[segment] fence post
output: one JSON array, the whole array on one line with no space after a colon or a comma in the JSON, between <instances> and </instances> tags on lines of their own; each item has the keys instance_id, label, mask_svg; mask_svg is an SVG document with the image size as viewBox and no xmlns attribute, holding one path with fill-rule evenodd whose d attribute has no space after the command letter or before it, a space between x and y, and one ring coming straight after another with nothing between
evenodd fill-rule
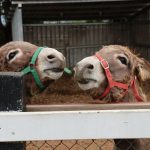
<instances>
[{"instance_id":1,"label":"fence post","mask_svg":"<svg viewBox=\"0 0 150 150\"><path fill-rule=\"evenodd\" d=\"M1 72L0 75L0 111L20 111L18 112L24 111L24 92L24 79L22 74L18 72ZM6 138L6 142L0 142L0 150L24 150L25 148L25 142L7 142L7 140ZM11 124L10 125L11 127Z\"/></svg>"}]
</instances>

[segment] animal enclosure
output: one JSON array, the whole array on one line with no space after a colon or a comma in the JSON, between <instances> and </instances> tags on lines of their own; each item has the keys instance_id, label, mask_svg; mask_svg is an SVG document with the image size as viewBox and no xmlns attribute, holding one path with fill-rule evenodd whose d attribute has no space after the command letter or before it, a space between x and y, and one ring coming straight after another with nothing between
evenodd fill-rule
<instances>
[{"instance_id":1,"label":"animal enclosure","mask_svg":"<svg viewBox=\"0 0 150 150\"><path fill-rule=\"evenodd\" d=\"M63 23L56 22L55 24L24 24L23 27L24 39L35 44L44 45L57 48L66 56L67 66L72 67L80 60L85 57L92 55L104 45L116 44L125 45L135 49L137 53L140 53L140 55L150 61L150 47L149 43L150 35L150 11L149 9L140 14L136 17L134 19L116 22L100 22L98 21L93 23L81 22L76 23L72 22L67 24L67 21ZM50 89L51 95L52 98L46 98L43 94L41 99L46 101L39 101L37 97L33 97L32 103L36 102L42 104L44 103L47 104L51 103L55 104L57 103L62 104L67 103L94 103L94 101L88 96L79 90L78 88L70 77L67 79L62 80L64 81L57 82L54 88ZM52 141L44 142L38 148L47 147L52 147L55 149L88 149L99 149L110 150L114 148L114 144L112 140L98 140L82 141L83 143L81 145L80 141L57 141L58 143L53 147ZM133 145L134 141L127 141L128 145L127 149L135 149ZM30 147L36 147L36 144L29 142L27 144L27 148L30 149ZM144 140L140 142L146 144L145 148L148 148L149 143ZM67 80L68 83L64 82ZM68 146L69 143L73 143L71 144ZM68 85L65 87L66 83Z\"/></svg>"}]
</instances>

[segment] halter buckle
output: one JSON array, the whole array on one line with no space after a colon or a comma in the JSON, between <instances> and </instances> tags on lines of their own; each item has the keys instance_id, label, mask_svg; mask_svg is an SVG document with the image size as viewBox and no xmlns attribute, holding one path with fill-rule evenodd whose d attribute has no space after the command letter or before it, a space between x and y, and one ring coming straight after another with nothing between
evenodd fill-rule
<instances>
[{"instance_id":1,"label":"halter buckle","mask_svg":"<svg viewBox=\"0 0 150 150\"><path fill-rule=\"evenodd\" d=\"M108 69L109 67L109 66L108 62L104 59L103 59L100 61L102 66L104 69Z\"/></svg>"}]
</instances>

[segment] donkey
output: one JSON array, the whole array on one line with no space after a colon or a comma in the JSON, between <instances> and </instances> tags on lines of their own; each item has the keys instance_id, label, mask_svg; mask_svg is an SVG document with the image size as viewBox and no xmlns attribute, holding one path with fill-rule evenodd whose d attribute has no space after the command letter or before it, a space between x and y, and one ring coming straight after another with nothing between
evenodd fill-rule
<instances>
[{"instance_id":1,"label":"donkey","mask_svg":"<svg viewBox=\"0 0 150 150\"><path fill-rule=\"evenodd\" d=\"M74 69L75 71L75 79L82 90L84 90L94 98L92 99L97 99L104 103L127 102L145 102L149 100L150 96L150 91L149 93L150 85L150 71L150 67L149 63L145 60L140 58L136 55L127 47L119 45L108 45L110 46L105 46L100 50L93 56L87 57L77 63ZM128 142L127 140L121 140L117 139L119 140L115 140L115 144L117 145L120 150L126 150L130 144L129 142L133 142L133 147L130 148L130 150L140 149L141 140L136 140L132 139Z\"/></svg>"},{"instance_id":2,"label":"donkey","mask_svg":"<svg viewBox=\"0 0 150 150\"><path fill-rule=\"evenodd\" d=\"M62 53L61 53L55 49L46 47L39 47L30 43L21 41L13 41L15 42L10 42L0 47L0 71L4 71L9 72L7 71L17 72L21 72L26 75L25 78L26 84L26 88L28 95L33 95L34 93L38 93L48 86L51 82L58 79L62 76L64 68L66 64L65 62L65 58Z\"/></svg>"}]
</instances>

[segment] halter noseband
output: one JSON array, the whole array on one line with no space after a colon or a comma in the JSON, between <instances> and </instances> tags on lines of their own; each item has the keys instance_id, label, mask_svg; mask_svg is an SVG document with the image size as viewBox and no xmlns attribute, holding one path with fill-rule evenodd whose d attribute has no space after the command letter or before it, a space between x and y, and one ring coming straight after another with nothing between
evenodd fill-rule
<instances>
[{"instance_id":1,"label":"halter noseband","mask_svg":"<svg viewBox=\"0 0 150 150\"><path fill-rule=\"evenodd\" d=\"M135 75L134 79L131 80L129 85L127 84L122 83L114 81L112 78L112 77L111 73L109 69L109 65L107 61L100 56L100 54L96 53L95 55L98 59L100 62L104 70L108 81L108 85L104 92L102 92L104 93L97 98L101 99L104 98L109 92L110 91L112 87L117 87L125 90L125 95L130 86L132 88L134 95L138 102L142 102L143 101L136 88L135 82L136 78L136 77Z\"/></svg>"},{"instance_id":2,"label":"halter noseband","mask_svg":"<svg viewBox=\"0 0 150 150\"><path fill-rule=\"evenodd\" d=\"M36 51L34 53L29 64L29 66L28 66L21 71L24 75L30 73L32 74L37 85L42 91L45 87L42 83L40 79L37 71L35 67L36 60L39 54L44 47L38 47Z\"/></svg>"}]
</instances>

